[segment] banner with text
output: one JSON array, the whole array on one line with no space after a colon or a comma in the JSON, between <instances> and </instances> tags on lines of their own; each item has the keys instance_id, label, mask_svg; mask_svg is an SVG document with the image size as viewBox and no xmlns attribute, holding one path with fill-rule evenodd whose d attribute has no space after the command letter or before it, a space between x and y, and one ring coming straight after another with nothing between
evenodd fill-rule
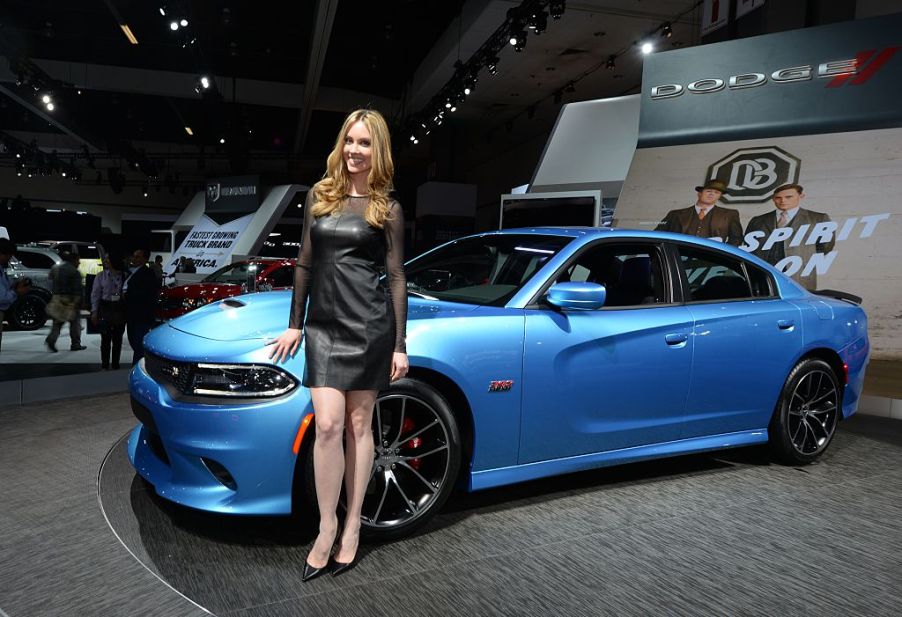
<instances>
[{"instance_id":1,"label":"banner with text","mask_svg":"<svg viewBox=\"0 0 902 617\"><path fill-rule=\"evenodd\" d=\"M902 129L880 130L638 149L616 209L616 227L688 232L679 228L681 220L695 221L695 216L680 217L681 212L695 215L696 187L710 180L721 180L726 188L711 213L726 221L737 220L732 230L727 223L712 231L711 237L740 246L764 259L809 289L837 289L863 297L869 320L873 353L887 357L902 356L902 330L896 327L902 281L902 242L902 140ZM792 183L803 189L791 188L773 190ZM784 209L793 216L781 218Z\"/></svg>"},{"instance_id":2,"label":"banner with text","mask_svg":"<svg viewBox=\"0 0 902 617\"><path fill-rule=\"evenodd\" d=\"M232 254L238 239L247 228L254 215L249 214L221 225L205 214L201 219L192 229L172 257L170 262L164 269L167 274L173 274L183 259L192 261L197 274L208 274L230 263Z\"/></svg>"}]
</instances>

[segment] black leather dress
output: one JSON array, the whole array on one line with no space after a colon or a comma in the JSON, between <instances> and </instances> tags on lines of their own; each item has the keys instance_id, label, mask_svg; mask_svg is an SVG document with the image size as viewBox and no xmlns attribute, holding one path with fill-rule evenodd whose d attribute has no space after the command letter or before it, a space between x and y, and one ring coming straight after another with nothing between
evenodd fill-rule
<instances>
[{"instance_id":1,"label":"black leather dress","mask_svg":"<svg viewBox=\"0 0 902 617\"><path fill-rule=\"evenodd\" d=\"M404 352L407 305L406 283L403 267L403 213L397 201L390 202L391 214L383 229L374 228L365 221L363 214L369 201L369 197L348 197L340 209L331 215L315 218L311 215L313 190L307 196L303 235L296 268L290 328L303 328L306 362L303 384L308 387L330 387L342 390L379 390L389 386L392 355L394 351ZM380 280L384 267L388 278Z\"/></svg>"}]
</instances>

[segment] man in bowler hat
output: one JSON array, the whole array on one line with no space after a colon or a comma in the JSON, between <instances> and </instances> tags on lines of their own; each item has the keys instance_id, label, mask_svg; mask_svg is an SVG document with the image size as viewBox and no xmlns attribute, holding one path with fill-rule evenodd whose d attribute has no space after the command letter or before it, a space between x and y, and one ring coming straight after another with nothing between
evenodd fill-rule
<instances>
[{"instance_id":1,"label":"man in bowler hat","mask_svg":"<svg viewBox=\"0 0 902 617\"><path fill-rule=\"evenodd\" d=\"M656 231L669 231L707 238L716 238L738 247L742 242L742 228L739 217L738 211L717 205L718 200L726 191L726 185L718 180L707 180L703 186L696 186L697 198L695 205L669 211L662 222L656 227Z\"/></svg>"}]
</instances>

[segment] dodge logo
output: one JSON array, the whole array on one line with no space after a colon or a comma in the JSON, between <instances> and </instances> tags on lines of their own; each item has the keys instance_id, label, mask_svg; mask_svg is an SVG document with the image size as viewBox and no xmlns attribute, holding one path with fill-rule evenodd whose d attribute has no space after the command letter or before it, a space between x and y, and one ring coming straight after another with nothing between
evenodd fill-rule
<instances>
[{"instance_id":1,"label":"dodge logo","mask_svg":"<svg viewBox=\"0 0 902 617\"><path fill-rule=\"evenodd\" d=\"M721 197L721 201L728 204L755 203L763 202L771 197L775 187L787 183L798 183L800 171L800 159L775 146L753 148L745 148L737 150L711 165L708 170L707 178L721 180L727 187L727 192Z\"/></svg>"}]
</instances>

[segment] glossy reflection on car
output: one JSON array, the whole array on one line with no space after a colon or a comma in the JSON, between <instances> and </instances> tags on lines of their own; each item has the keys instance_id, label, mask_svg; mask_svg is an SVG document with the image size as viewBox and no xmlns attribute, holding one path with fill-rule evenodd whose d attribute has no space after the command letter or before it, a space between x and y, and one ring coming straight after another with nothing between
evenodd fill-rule
<instances>
[{"instance_id":1,"label":"glossy reflection on car","mask_svg":"<svg viewBox=\"0 0 902 617\"><path fill-rule=\"evenodd\" d=\"M409 318L407 331L410 375L379 394L374 415L374 466L363 509L364 531L384 539L409 534L441 508L455 487L476 490L614 464L723 448L768 444L778 459L800 465L818 458L832 442L838 422L856 412L869 353L866 315L851 295L813 295L754 256L733 247L681 235L624 230L539 228L490 232L450 242L407 263ZM145 340L146 359L131 374L132 407L140 422L131 435L128 452L134 466L162 497L194 508L233 514L287 514L310 494L314 429L309 391L302 384L304 353L275 366L264 343L285 329L291 292L244 295L215 302L153 330Z\"/></svg>"}]
</instances>

